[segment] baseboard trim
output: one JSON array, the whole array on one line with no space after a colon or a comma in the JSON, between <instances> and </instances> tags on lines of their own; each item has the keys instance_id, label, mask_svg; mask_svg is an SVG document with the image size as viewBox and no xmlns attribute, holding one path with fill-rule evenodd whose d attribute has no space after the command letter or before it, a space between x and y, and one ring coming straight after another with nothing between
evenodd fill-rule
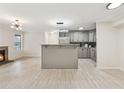
<instances>
[{"instance_id":1,"label":"baseboard trim","mask_svg":"<svg viewBox=\"0 0 124 93\"><path fill-rule=\"evenodd\" d=\"M26 58L40 58L40 56L24 56L20 57L13 60L15 61Z\"/></svg>"},{"instance_id":2,"label":"baseboard trim","mask_svg":"<svg viewBox=\"0 0 124 93\"><path fill-rule=\"evenodd\" d=\"M95 67L98 69L121 69L118 67Z\"/></svg>"},{"instance_id":3,"label":"baseboard trim","mask_svg":"<svg viewBox=\"0 0 124 93\"><path fill-rule=\"evenodd\" d=\"M23 56L23 58L40 58L42 56Z\"/></svg>"},{"instance_id":4,"label":"baseboard trim","mask_svg":"<svg viewBox=\"0 0 124 93\"><path fill-rule=\"evenodd\" d=\"M19 60L23 58L23 56L15 59L14 60L14 61Z\"/></svg>"}]
</instances>

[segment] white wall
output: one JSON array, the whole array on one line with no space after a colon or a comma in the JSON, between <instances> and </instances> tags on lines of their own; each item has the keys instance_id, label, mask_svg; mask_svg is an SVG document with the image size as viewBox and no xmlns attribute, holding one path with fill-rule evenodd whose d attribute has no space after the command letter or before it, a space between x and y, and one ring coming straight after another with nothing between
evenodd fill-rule
<instances>
[{"instance_id":1,"label":"white wall","mask_svg":"<svg viewBox=\"0 0 124 93\"><path fill-rule=\"evenodd\" d=\"M119 41L118 43L119 37L119 30L115 28L113 28L111 23L109 22L101 22L103 23L98 23L96 24L97 36L97 67L100 68L119 68L120 64L119 55Z\"/></svg>"},{"instance_id":2,"label":"white wall","mask_svg":"<svg viewBox=\"0 0 124 93\"><path fill-rule=\"evenodd\" d=\"M6 26L7 27L1 26L0 27L0 46L9 46L8 51L9 52L8 55L10 60L13 60L19 58L23 56L23 50L21 51L17 51L14 46L14 36L16 33L24 35L23 32L18 32Z\"/></svg>"},{"instance_id":3,"label":"white wall","mask_svg":"<svg viewBox=\"0 0 124 93\"><path fill-rule=\"evenodd\" d=\"M45 43L50 44L58 44L59 43L58 32L45 32Z\"/></svg>"},{"instance_id":4,"label":"white wall","mask_svg":"<svg viewBox=\"0 0 124 93\"><path fill-rule=\"evenodd\" d=\"M2 26L0 26L0 46L9 46L9 59L12 60L17 59L24 56L30 56L39 57L41 52L40 49L41 51L41 44L44 43L44 32L23 32L19 31L21 32L18 31L18 32L8 27L9 28ZM24 37L24 44L23 49L25 49L21 51L17 51L14 46L14 35L17 34L17 33L23 35Z\"/></svg>"},{"instance_id":5,"label":"white wall","mask_svg":"<svg viewBox=\"0 0 124 93\"><path fill-rule=\"evenodd\" d=\"M24 56L38 57L40 56L41 52L41 44L44 43L44 32L25 32L24 41Z\"/></svg>"},{"instance_id":6,"label":"white wall","mask_svg":"<svg viewBox=\"0 0 124 93\"><path fill-rule=\"evenodd\" d=\"M122 28L120 28L120 48L119 46L120 54L120 62L121 66L120 64L121 69L123 69L124 71L124 27Z\"/></svg>"}]
</instances>

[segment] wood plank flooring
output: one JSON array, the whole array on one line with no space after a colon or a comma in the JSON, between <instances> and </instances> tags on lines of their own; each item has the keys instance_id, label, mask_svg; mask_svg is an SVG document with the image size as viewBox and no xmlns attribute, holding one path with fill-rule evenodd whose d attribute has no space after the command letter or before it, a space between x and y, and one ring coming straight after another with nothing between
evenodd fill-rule
<instances>
[{"instance_id":1,"label":"wood plank flooring","mask_svg":"<svg viewBox=\"0 0 124 93\"><path fill-rule=\"evenodd\" d=\"M25 58L14 62L3 65L0 66L0 88L8 88L8 89L12 88L25 89L23 88L30 89L28 88L33 89L95 89L99 88L106 89L113 89L124 88L124 72L119 70L100 70L96 68L95 69L95 65L93 61L89 59L79 59L79 68L78 70L74 69L41 69L40 62L40 58Z\"/></svg>"}]
</instances>

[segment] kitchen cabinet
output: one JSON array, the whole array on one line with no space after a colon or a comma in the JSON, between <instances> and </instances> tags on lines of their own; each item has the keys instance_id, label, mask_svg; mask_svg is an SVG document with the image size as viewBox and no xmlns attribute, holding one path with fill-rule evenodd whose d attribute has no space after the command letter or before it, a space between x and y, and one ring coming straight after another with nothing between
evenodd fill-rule
<instances>
[{"instance_id":1,"label":"kitchen cabinet","mask_svg":"<svg viewBox=\"0 0 124 93\"><path fill-rule=\"evenodd\" d=\"M80 48L82 47L78 48L78 57L81 58L89 58L89 49L87 48Z\"/></svg>"},{"instance_id":2,"label":"kitchen cabinet","mask_svg":"<svg viewBox=\"0 0 124 93\"><path fill-rule=\"evenodd\" d=\"M90 48L90 58L95 61L96 61L96 48Z\"/></svg>"},{"instance_id":3,"label":"kitchen cabinet","mask_svg":"<svg viewBox=\"0 0 124 93\"><path fill-rule=\"evenodd\" d=\"M82 48L82 52L83 53L82 56L83 54L83 58L88 58L88 48Z\"/></svg>"},{"instance_id":4,"label":"kitchen cabinet","mask_svg":"<svg viewBox=\"0 0 124 93\"><path fill-rule=\"evenodd\" d=\"M83 42L84 40L83 41L84 35L83 37L83 32L78 32L78 40L79 42Z\"/></svg>"},{"instance_id":5,"label":"kitchen cabinet","mask_svg":"<svg viewBox=\"0 0 124 93\"><path fill-rule=\"evenodd\" d=\"M88 42L88 32L84 31L73 31L68 33L71 35L69 35L70 37L70 41L73 42Z\"/></svg>"},{"instance_id":6,"label":"kitchen cabinet","mask_svg":"<svg viewBox=\"0 0 124 93\"><path fill-rule=\"evenodd\" d=\"M74 35L74 42L79 42L79 32L75 32L73 33Z\"/></svg>"},{"instance_id":7,"label":"kitchen cabinet","mask_svg":"<svg viewBox=\"0 0 124 93\"><path fill-rule=\"evenodd\" d=\"M96 61L96 48L83 48L79 47L78 50L78 58L90 58L95 61Z\"/></svg>"},{"instance_id":8,"label":"kitchen cabinet","mask_svg":"<svg viewBox=\"0 0 124 93\"><path fill-rule=\"evenodd\" d=\"M94 29L93 31L89 31L89 42L96 42L96 31Z\"/></svg>"},{"instance_id":9,"label":"kitchen cabinet","mask_svg":"<svg viewBox=\"0 0 124 93\"><path fill-rule=\"evenodd\" d=\"M86 31L72 30L74 31L69 31L69 38L71 43L75 44L79 43L81 47L78 48L78 58L89 58L95 61L96 61L96 47L95 49L96 45L96 31L94 30L86 30L88 31L84 30ZM87 44L88 47L90 44L91 47L90 48L85 46Z\"/></svg>"},{"instance_id":10,"label":"kitchen cabinet","mask_svg":"<svg viewBox=\"0 0 124 93\"><path fill-rule=\"evenodd\" d=\"M83 56L82 48L80 46L78 49L78 58L82 58Z\"/></svg>"},{"instance_id":11,"label":"kitchen cabinet","mask_svg":"<svg viewBox=\"0 0 124 93\"><path fill-rule=\"evenodd\" d=\"M89 35L87 31L83 31L82 34L83 32L83 42L88 42L89 39L88 36Z\"/></svg>"},{"instance_id":12,"label":"kitchen cabinet","mask_svg":"<svg viewBox=\"0 0 124 93\"><path fill-rule=\"evenodd\" d=\"M74 32L69 32L70 42L74 42Z\"/></svg>"},{"instance_id":13,"label":"kitchen cabinet","mask_svg":"<svg viewBox=\"0 0 124 93\"><path fill-rule=\"evenodd\" d=\"M94 42L96 42L96 31L94 31Z\"/></svg>"},{"instance_id":14,"label":"kitchen cabinet","mask_svg":"<svg viewBox=\"0 0 124 93\"><path fill-rule=\"evenodd\" d=\"M93 42L94 40L94 35L93 31L89 31L89 42Z\"/></svg>"},{"instance_id":15,"label":"kitchen cabinet","mask_svg":"<svg viewBox=\"0 0 124 93\"><path fill-rule=\"evenodd\" d=\"M70 42L79 42L79 39L78 41L79 37L79 33L74 31L71 31L69 32Z\"/></svg>"},{"instance_id":16,"label":"kitchen cabinet","mask_svg":"<svg viewBox=\"0 0 124 93\"><path fill-rule=\"evenodd\" d=\"M92 31L69 31L69 34L70 42L96 42L96 31L94 30L90 30Z\"/></svg>"}]
</instances>

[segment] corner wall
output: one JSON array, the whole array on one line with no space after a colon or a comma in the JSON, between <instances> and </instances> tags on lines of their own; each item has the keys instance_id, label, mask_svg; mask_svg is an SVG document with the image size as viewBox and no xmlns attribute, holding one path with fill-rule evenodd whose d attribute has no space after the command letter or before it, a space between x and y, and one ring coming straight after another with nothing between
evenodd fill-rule
<instances>
[{"instance_id":1,"label":"corner wall","mask_svg":"<svg viewBox=\"0 0 124 93\"><path fill-rule=\"evenodd\" d=\"M119 30L115 28L113 28L111 22L100 22L102 23L97 23L96 25L97 45L97 67L102 69L103 68L118 68L120 67L119 52L119 41L118 43L119 37Z\"/></svg>"},{"instance_id":2,"label":"corner wall","mask_svg":"<svg viewBox=\"0 0 124 93\"><path fill-rule=\"evenodd\" d=\"M59 33L54 31L52 32L45 32L45 43L50 44L59 44L59 39L58 35L59 37Z\"/></svg>"},{"instance_id":3,"label":"corner wall","mask_svg":"<svg viewBox=\"0 0 124 93\"><path fill-rule=\"evenodd\" d=\"M121 65L120 66L121 70L124 70L124 27L120 28L120 39L119 37L120 41L119 43L120 43L119 51L120 49L120 63Z\"/></svg>"},{"instance_id":4,"label":"corner wall","mask_svg":"<svg viewBox=\"0 0 124 93\"><path fill-rule=\"evenodd\" d=\"M18 32L13 29L9 28L10 27L0 26L0 46L8 46L8 56L10 60L14 60L19 58L23 56L23 50L21 51L17 51L14 46L14 38L15 34L18 34L16 33L23 35L25 34L22 32Z\"/></svg>"},{"instance_id":5,"label":"corner wall","mask_svg":"<svg viewBox=\"0 0 124 93\"><path fill-rule=\"evenodd\" d=\"M29 57L40 57L41 55L41 44L45 43L44 42L44 32L25 32L24 41L24 56Z\"/></svg>"}]
</instances>

